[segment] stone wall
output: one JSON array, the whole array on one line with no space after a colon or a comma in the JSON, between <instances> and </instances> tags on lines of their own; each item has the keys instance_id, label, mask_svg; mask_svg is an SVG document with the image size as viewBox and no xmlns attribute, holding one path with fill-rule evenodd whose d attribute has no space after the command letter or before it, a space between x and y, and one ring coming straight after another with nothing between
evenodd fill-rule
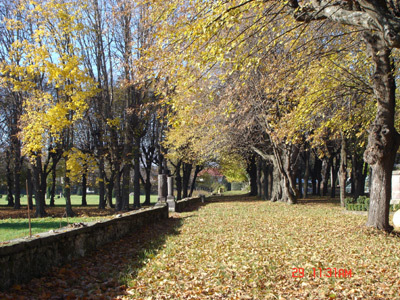
<instances>
[{"instance_id":1,"label":"stone wall","mask_svg":"<svg viewBox=\"0 0 400 300\"><path fill-rule=\"evenodd\" d=\"M0 246L0 290L4 290L14 284L26 282L35 277L41 276L50 271L53 266L59 266L68 262L75 258L81 257L105 244L119 239L125 235L147 224L154 223L168 218L168 207L165 205L127 213L120 215L114 219L85 224L85 225L78 228L63 228L49 232L36 235L32 238L26 238L13 240L8 244Z\"/></svg>"},{"instance_id":2,"label":"stone wall","mask_svg":"<svg viewBox=\"0 0 400 300\"><path fill-rule=\"evenodd\" d=\"M184 199L176 201L175 210L175 212L182 212L192 205L198 204L203 202L203 204L205 200L204 196L200 196L198 197L184 198Z\"/></svg>"}]
</instances>

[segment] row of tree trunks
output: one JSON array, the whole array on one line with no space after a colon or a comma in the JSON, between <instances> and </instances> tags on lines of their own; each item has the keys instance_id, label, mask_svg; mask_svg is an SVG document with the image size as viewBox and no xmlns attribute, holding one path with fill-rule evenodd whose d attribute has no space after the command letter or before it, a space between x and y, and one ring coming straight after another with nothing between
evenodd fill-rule
<instances>
[{"instance_id":1,"label":"row of tree trunks","mask_svg":"<svg viewBox=\"0 0 400 300\"><path fill-rule=\"evenodd\" d=\"M168 174L175 177L175 183L177 194L177 201L188 197L192 197L194 191L196 186L196 180L200 172L203 168L199 165L194 165L190 163L185 162L179 159L176 164L172 163L174 170L173 174ZM193 169L194 166L194 171Z\"/></svg>"},{"instance_id":2,"label":"row of tree trunks","mask_svg":"<svg viewBox=\"0 0 400 300\"><path fill-rule=\"evenodd\" d=\"M290 203L295 203L297 198L301 197L305 198L309 195L321 195L326 196L330 188L330 195L332 198L336 196L336 187L339 182L340 189L339 193L342 207L344 204L344 200L346 196L346 187L348 175L347 170L348 165L347 163L349 156L352 163L352 195L356 198L361 195L364 195L365 179L367 174L368 164L364 163L359 153L361 153L360 149L352 151L353 155L349 155L346 140L341 140L340 149L336 150L330 146L330 157L319 158L316 154L305 147L299 148L292 145L281 145L275 147L273 156L257 151L257 158L249 157L248 162L247 171L250 178L250 191L251 195L258 195L265 199L276 201L282 201ZM278 184L271 185L273 181ZM328 185L330 180L330 187Z\"/></svg>"},{"instance_id":3,"label":"row of tree trunks","mask_svg":"<svg viewBox=\"0 0 400 300\"><path fill-rule=\"evenodd\" d=\"M113 207L112 195L115 195L115 210L125 210L129 209L131 185L131 172L134 168L133 183L134 198L133 203L134 208L140 208L140 165L142 139L149 127L152 127L151 143L145 143L145 147L154 148L154 144L160 144L163 129L160 124L159 117L159 106L155 96L149 90L148 82L142 85L137 85L134 65L132 61L136 55L143 55L142 50L152 39L152 35L143 25L146 21L142 14L136 14L130 5L123 3L118 7L122 10L115 12L115 25L113 22L114 38L118 35L117 41L118 47L109 43L109 36L104 33L108 22L105 12L102 7L103 3L96 0L91 2L90 8L82 12L94 30L79 41L83 54L85 67L89 75L96 81L99 91L97 95L91 99L93 111L87 114L84 126L88 134L89 151L94 155L99 167L99 208ZM12 110L7 121L9 130L8 135L10 145L7 170L8 180L8 205L20 208L21 156L21 144L18 138L19 122L22 111L22 96L17 93L10 93L11 99L7 99L7 104ZM150 205L151 186L150 177L151 166L156 163L154 150L147 164L148 171L145 181L146 199L145 204ZM82 150L72 135L73 130L69 127L70 137L68 132L64 137L68 142L63 143L61 150L67 150L76 147ZM56 164L53 164L50 205L54 205L55 187L55 172ZM115 120L121 112L122 117L121 127L110 124L109 120ZM86 204L86 177L82 183L83 188L82 203ZM118 70L111 54L111 48L115 48L117 60L122 63L118 65ZM38 170L39 166L34 163L32 171L41 174L36 181L41 180L42 171ZM133 48L141 50L133 53ZM49 171L45 170L44 179ZM37 191L43 195L46 191ZM36 187L44 188L38 183ZM114 86L118 81L118 89ZM44 214L44 203L43 210L39 215ZM191 184L190 191L195 187ZM120 74L117 79L114 74ZM68 182L68 173L65 177ZM146 109L142 107L145 102ZM150 115L155 117L150 120ZM69 193L64 191L64 195Z\"/></svg>"}]
</instances>

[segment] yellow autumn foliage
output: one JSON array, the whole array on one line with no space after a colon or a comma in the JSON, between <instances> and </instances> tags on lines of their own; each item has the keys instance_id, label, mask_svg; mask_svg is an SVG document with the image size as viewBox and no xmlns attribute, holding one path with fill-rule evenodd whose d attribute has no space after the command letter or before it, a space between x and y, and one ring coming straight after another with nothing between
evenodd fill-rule
<instances>
[{"instance_id":1,"label":"yellow autumn foliage","mask_svg":"<svg viewBox=\"0 0 400 300\"><path fill-rule=\"evenodd\" d=\"M31 26L33 30L28 40L16 40L12 45L7 58L1 62L0 69L2 76L1 84L10 88L15 92L22 93L24 100L23 106L24 112L20 121L21 130L20 137L23 147L23 155L34 156L39 154L51 143L60 143L65 129L69 127L77 120L81 119L88 107L88 101L97 91L95 83L88 75L84 68L77 43L80 34L84 27L79 21L80 7L72 3L56 0L48 1L21 1L15 12L16 16L21 15L25 16L26 22L10 19L6 20L8 27L18 26L24 29Z\"/></svg>"},{"instance_id":2,"label":"yellow autumn foliage","mask_svg":"<svg viewBox=\"0 0 400 300\"><path fill-rule=\"evenodd\" d=\"M96 167L96 163L95 158L90 153L85 153L74 147L67 151L64 155L66 159L66 167L70 178L72 182L81 182L83 174L88 173L95 171Z\"/></svg>"}]
</instances>

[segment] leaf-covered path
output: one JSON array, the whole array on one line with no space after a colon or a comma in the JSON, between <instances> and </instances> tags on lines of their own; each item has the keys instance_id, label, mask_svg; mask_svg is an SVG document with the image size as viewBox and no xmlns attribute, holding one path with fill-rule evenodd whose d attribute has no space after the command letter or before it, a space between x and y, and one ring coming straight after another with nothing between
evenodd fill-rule
<instances>
[{"instance_id":1,"label":"leaf-covered path","mask_svg":"<svg viewBox=\"0 0 400 300\"><path fill-rule=\"evenodd\" d=\"M53 274L23 286L17 286L7 295L15 299L15 295L30 295L35 299L102 299L217 299L400 299L400 237L395 234L387 235L363 228L367 216L347 214L334 203L310 203L291 206L281 203L259 201L243 197L215 198L213 202L192 211L174 215L165 223L150 227L102 250L89 257L57 270ZM304 268L304 277L296 278L292 276L301 276Z\"/></svg>"}]
</instances>

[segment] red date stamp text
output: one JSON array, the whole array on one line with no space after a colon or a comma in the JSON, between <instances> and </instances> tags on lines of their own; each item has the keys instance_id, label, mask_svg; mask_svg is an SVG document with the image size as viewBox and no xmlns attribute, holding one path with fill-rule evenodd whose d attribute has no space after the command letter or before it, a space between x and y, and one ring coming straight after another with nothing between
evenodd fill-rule
<instances>
[{"instance_id":1,"label":"red date stamp text","mask_svg":"<svg viewBox=\"0 0 400 300\"><path fill-rule=\"evenodd\" d=\"M315 278L319 277L320 278L324 277L331 278L331 277L336 278L351 278L352 276L352 271L351 269L331 268L312 268L311 276ZM301 278L305 277L306 273L304 268L292 268L292 277L295 278Z\"/></svg>"}]
</instances>

